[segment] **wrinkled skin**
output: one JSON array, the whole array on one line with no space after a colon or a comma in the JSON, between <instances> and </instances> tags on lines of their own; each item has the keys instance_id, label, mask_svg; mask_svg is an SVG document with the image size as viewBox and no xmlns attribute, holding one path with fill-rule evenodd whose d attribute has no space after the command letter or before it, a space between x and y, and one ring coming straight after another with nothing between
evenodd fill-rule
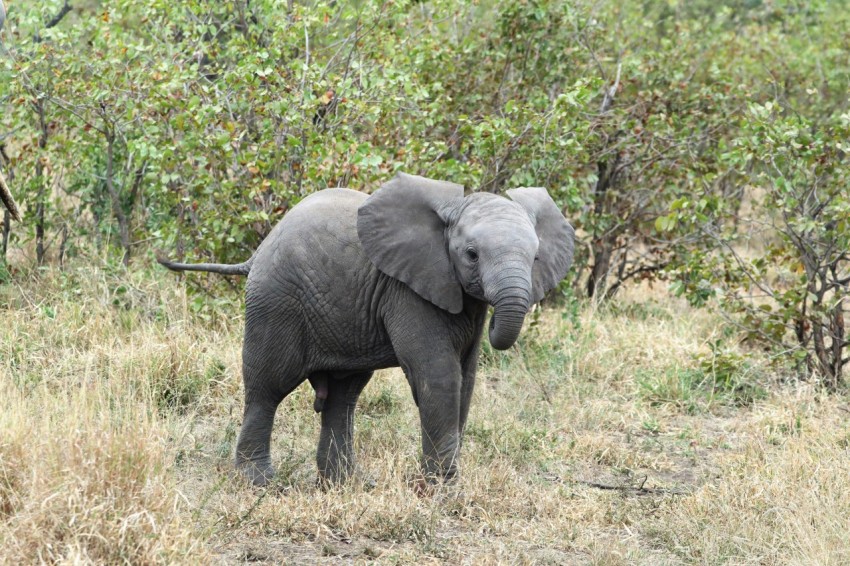
<instances>
[{"instance_id":1,"label":"wrinkled skin","mask_svg":"<svg viewBox=\"0 0 850 566\"><path fill-rule=\"evenodd\" d=\"M277 404L307 379L316 391L315 409L321 413L321 432L316 456L320 478L336 483L350 475L354 461L352 448L353 416L358 397L376 369L400 366L404 371L420 413L424 475L430 481L450 479L457 475L460 440L467 419L488 303L495 307L488 338L495 348L506 349L514 343L530 306L565 276L572 258L573 231L543 188L509 190L510 199L483 192L464 197L460 186L401 174L370 196L349 189L329 189L310 195L288 213L245 265L225 267L232 273L247 270L246 324L243 351L245 412L236 452L236 467L256 485L264 485L274 475L270 454L270 437ZM165 263L174 270L189 267Z\"/></svg>"}]
</instances>

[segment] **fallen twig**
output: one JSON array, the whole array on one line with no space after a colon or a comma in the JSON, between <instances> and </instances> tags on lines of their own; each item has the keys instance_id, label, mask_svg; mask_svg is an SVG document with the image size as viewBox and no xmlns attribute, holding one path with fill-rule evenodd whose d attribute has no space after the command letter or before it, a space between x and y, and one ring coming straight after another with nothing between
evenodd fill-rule
<instances>
[{"instance_id":1,"label":"fallen twig","mask_svg":"<svg viewBox=\"0 0 850 566\"><path fill-rule=\"evenodd\" d=\"M572 480L572 483L576 483L603 490L627 492L632 492L638 495L685 495L689 493L684 490L680 490L665 488L648 488L644 486L648 477L644 476L639 486L629 485L612 485L582 480Z\"/></svg>"},{"instance_id":2,"label":"fallen twig","mask_svg":"<svg viewBox=\"0 0 850 566\"><path fill-rule=\"evenodd\" d=\"M546 475L544 479L561 483L568 483L579 484L602 490L628 492L638 495L687 495L690 491L658 487L656 488L649 488L645 487L648 476L644 475L640 480L639 485L614 485L576 479L566 480L556 475Z\"/></svg>"}]
</instances>

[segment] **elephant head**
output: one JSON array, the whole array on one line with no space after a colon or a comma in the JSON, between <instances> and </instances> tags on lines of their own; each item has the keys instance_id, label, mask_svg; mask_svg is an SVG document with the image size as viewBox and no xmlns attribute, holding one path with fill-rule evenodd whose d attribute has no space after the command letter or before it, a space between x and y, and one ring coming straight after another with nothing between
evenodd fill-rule
<instances>
[{"instance_id":1,"label":"elephant head","mask_svg":"<svg viewBox=\"0 0 850 566\"><path fill-rule=\"evenodd\" d=\"M474 193L464 198L462 186L405 174L399 174L369 197L358 210L358 234L366 254L380 271L404 283L423 298L440 308L455 314L463 310L464 294L487 302L495 308L489 331L490 344L497 349L507 349L515 342L530 306L538 301L566 275L573 257L574 232L544 188L519 188L506 191L510 199L488 193Z\"/></svg>"}]
</instances>

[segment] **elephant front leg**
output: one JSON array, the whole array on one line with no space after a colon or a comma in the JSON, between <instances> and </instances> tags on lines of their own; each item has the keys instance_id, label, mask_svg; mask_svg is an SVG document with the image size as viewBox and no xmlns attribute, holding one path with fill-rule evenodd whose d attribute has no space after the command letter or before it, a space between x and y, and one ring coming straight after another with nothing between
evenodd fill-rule
<instances>
[{"instance_id":1,"label":"elephant front leg","mask_svg":"<svg viewBox=\"0 0 850 566\"><path fill-rule=\"evenodd\" d=\"M480 342L476 340L464 357L462 361L462 383L461 390L459 430L462 436L465 429L470 407L475 384L478 361L480 350Z\"/></svg>"},{"instance_id":2,"label":"elephant front leg","mask_svg":"<svg viewBox=\"0 0 850 566\"><path fill-rule=\"evenodd\" d=\"M451 480L457 475L460 443L462 384L460 363L453 362L446 364L435 364L421 377L414 377L416 385L421 423L423 456L422 463L422 471L428 483Z\"/></svg>"}]
</instances>

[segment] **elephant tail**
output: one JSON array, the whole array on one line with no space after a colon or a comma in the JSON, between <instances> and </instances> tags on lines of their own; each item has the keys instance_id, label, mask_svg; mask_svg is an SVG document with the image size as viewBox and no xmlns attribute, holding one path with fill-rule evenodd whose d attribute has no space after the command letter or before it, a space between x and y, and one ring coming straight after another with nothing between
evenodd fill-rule
<instances>
[{"instance_id":1,"label":"elephant tail","mask_svg":"<svg viewBox=\"0 0 850 566\"><path fill-rule=\"evenodd\" d=\"M173 262L163 258L157 257L157 262L170 270L179 272L186 271L193 271L212 272L227 275L235 275L248 276L254 259L254 255L250 259L245 262L237 264L227 264L205 263L192 264Z\"/></svg>"}]
</instances>

